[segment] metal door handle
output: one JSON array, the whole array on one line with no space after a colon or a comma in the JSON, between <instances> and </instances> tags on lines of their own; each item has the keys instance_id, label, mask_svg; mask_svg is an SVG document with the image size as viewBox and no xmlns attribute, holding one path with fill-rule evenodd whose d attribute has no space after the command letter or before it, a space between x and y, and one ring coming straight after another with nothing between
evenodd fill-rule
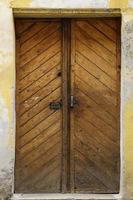
<instances>
[{"instance_id":1,"label":"metal door handle","mask_svg":"<svg viewBox=\"0 0 133 200\"><path fill-rule=\"evenodd\" d=\"M54 102L50 102L49 106L51 110L58 110L62 108L62 101L57 102L53 101Z\"/></svg>"},{"instance_id":2,"label":"metal door handle","mask_svg":"<svg viewBox=\"0 0 133 200\"><path fill-rule=\"evenodd\" d=\"M78 105L78 102L76 98L72 95L71 96L70 103L70 107L73 108L76 106L74 105Z\"/></svg>"}]
</instances>

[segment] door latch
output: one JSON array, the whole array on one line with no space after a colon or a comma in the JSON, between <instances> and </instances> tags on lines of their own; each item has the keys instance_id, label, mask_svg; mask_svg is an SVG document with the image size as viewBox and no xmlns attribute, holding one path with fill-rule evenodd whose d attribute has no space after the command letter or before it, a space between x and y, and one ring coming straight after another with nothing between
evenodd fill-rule
<instances>
[{"instance_id":1,"label":"door latch","mask_svg":"<svg viewBox=\"0 0 133 200\"><path fill-rule=\"evenodd\" d=\"M50 103L49 106L51 110L58 110L62 108L62 101L56 102L54 101Z\"/></svg>"},{"instance_id":2,"label":"door latch","mask_svg":"<svg viewBox=\"0 0 133 200\"><path fill-rule=\"evenodd\" d=\"M76 98L72 95L71 94L70 103L70 107L73 108L74 108L75 105L78 105L78 102Z\"/></svg>"}]
</instances>

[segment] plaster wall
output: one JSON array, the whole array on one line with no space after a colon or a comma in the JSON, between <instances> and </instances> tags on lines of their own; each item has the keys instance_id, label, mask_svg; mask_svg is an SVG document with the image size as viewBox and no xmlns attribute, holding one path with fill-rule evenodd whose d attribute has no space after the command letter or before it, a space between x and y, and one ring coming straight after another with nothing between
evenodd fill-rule
<instances>
[{"instance_id":1,"label":"plaster wall","mask_svg":"<svg viewBox=\"0 0 133 200\"><path fill-rule=\"evenodd\" d=\"M122 59L121 82L121 142L122 164L123 168L122 172L121 187L121 191L122 199L129 200L133 199L133 9L132 11L133 4L133 0L79 0L75 1L69 0L6 0L0 0L0 199L10 196L13 192L13 187L14 183L13 178L14 170L15 148L15 80L15 41L14 26L12 8L121 8L122 16Z\"/></svg>"}]
</instances>

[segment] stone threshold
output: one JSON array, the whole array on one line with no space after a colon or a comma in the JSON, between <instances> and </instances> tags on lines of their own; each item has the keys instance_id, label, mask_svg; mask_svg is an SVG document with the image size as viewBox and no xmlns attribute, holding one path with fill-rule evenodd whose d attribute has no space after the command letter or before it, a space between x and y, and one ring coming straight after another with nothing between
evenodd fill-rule
<instances>
[{"instance_id":1,"label":"stone threshold","mask_svg":"<svg viewBox=\"0 0 133 200\"><path fill-rule=\"evenodd\" d=\"M12 198L10 199L13 200L109 200L107 199L114 200L119 200L121 199L121 195L119 194L61 194L55 193L53 194L14 194Z\"/></svg>"}]
</instances>

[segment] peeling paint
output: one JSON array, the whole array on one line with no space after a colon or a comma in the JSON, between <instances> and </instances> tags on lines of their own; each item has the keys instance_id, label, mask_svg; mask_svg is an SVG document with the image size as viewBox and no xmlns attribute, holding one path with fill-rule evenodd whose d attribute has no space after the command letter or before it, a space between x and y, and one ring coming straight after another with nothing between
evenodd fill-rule
<instances>
[{"instance_id":1,"label":"peeling paint","mask_svg":"<svg viewBox=\"0 0 133 200\"><path fill-rule=\"evenodd\" d=\"M8 199L7 198L11 196L12 192L12 185L13 171L13 167L12 168L9 166L13 166L14 163L14 162L13 158L5 167L0 170L0 199L4 198Z\"/></svg>"},{"instance_id":2,"label":"peeling paint","mask_svg":"<svg viewBox=\"0 0 133 200\"><path fill-rule=\"evenodd\" d=\"M124 144L125 142L125 152L126 150L125 159L125 181L126 189L130 200L133 196L133 94L131 99L127 101L125 108L125 124L126 134L127 132L125 139Z\"/></svg>"},{"instance_id":3,"label":"peeling paint","mask_svg":"<svg viewBox=\"0 0 133 200\"><path fill-rule=\"evenodd\" d=\"M15 145L15 141L14 120L14 95L15 63L15 45L14 32L13 19L12 10L7 6L9 6L9 2L8 0L6 1L0 0L0 39L1 37L0 44L0 198L9 196L12 193L13 177Z\"/></svg>"},{"instance_id":4,"label":"peeling paint","mask_svg":"<svg viewBox=\"0 0 133 200\"><path fill-rule=\"evenodd\" d=\"M125 185L124 183L125 188L124 189L126 193L126 199L128 195L128 199L132 199L133 195L133 61L132 63L133 57L133 15L130 10L130 13L127 12L123 13L123 17L122 36L122 89L123 97L122 95L123 111L123 125L124 131L123 129L124 135L124 175Z\"/></svg>"}]
</instances>

